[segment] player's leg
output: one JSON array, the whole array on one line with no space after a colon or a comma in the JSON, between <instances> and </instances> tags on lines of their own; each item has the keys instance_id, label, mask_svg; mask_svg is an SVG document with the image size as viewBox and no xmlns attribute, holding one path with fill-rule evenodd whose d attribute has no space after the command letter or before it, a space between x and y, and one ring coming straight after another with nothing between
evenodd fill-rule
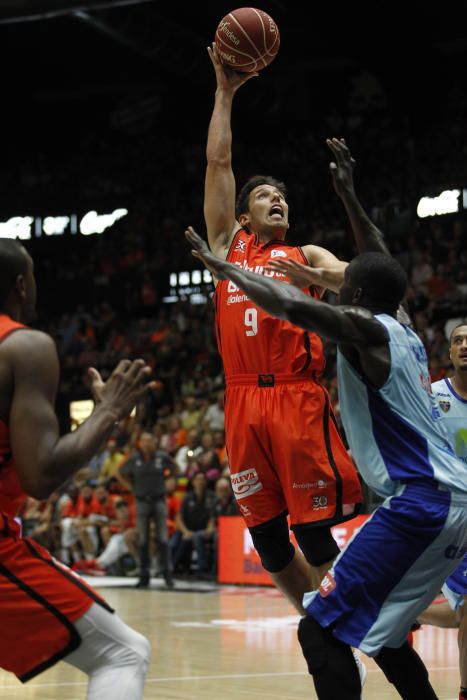
<instances>
[{"instance_id":1,"label":"player's leg","mask_svg":"<svg viewBox=\"0 0 467 700\"><path fill-rule=\"evenodd\" d=\"M293 526L292 529L295 535L300 548L307 561L312 566L313 584L313 590L316 590L327 572L331 567L340 550L332 535L331 530L329 526L317 525L314 526L304 525Z\"/></svg>"},{"instance_id":2,"label":"player's leg","mask_svg":"<svg viewBox=\"0 0 467 700\"><path fill-rule=\"evenodd\" d=\"M97 564L104 569L109 567L116 563L122 556L128 553L128 549L125 543L123 533L117 533L111 536L106 547L96 560Z\"/></svg>"},{"instance_id":3,"label":"player's leg","mask_svg":"<svg viewBox=\"0 0 467 700\"><path fill-rule=\"evenodd\" d=\"M277 475L270 449L269 429L271 389L247 386L227 386L226 398L225 422L226 430L226 443L229 460L232 487L240 511L251 533L254 545L265 569L269 572L275 584L302 615L303 611L302 596L313 586L311 569L300 552L296 552L291 542L286 517L286 504L281 483ZM242 439L237 438L241 433Z\"/></svg>"},{"instance_id":4,"label":"player's leg","mask_svg":"<svg viewBox=\"0 0 467 700\"><path fill-rule=\"evenodd\" d=\"M149 656L149 643L143 637L126 626L112 611L102 598L78 576L51 557L49 553L33 541L12 536L0 536L0 617L4 626L10 633L0 637L0 666L16 675L23 683L65 658L91 675L91 698L141 698ZM111 690L105 693L107 671L117 669Z\"/></svg>"},{"instance_id":5,"label":"player's leg","mask_svg":"<svg viewBox=\"0 0 467 700\"><path fill-rule=\"evenodd\" d=\"M140 578L137 585L143 587L149 585L150 577L149 535L149 531L152 508L152 504L140 499L135 499L135 504L139 545L140 571Z\"/></svg>"},{"instance_id":6,"label":"player's leg","mask_svg":"<svg viewBox=\"0 0 467 700\"><path fill-rule=\"evenodd\" d=\"M170 559L169 542L167 522L167 505L165 496L156 501L154 505L155 524L156 532L156 542L159 562L159 566L161 570L167 586L173 587L172 567Z\"/></svg>"},{"instance_id":7,"label":"player's leg","mask_svg":"<svg viewBox=\"0 0 467 700\"><path fill-rule=\"evenodd\" d=\"M358 669L350 646L335 638L330 627L324 628L311 616L307 615L300 620L298 631L298 638L310 675L312 675L315 688L319 700L336 700L341 697L347 700L361 700L361 683Z\"/></svg>"},{"instance_id":8,"label":"player's leg","mask_svg":"<svg viewBox=\"0 0 467 700\"><path fill-rule=\"evenodd\" d=\"M460 617L460 621L458 635L459 657L459 661L461 684L460 698L467 698L467 610L466 612L467 604L467 596L464 594L464 602L459 608L458 613Z\"/></svg>"},{"instance_id":9,"label":"player's leg","mask_svg":"<svg viewBox=\"0 0 467 700\"><path fill-rule=\"evenodd\" d=\"M417 621L421 624L431 625L443 628L459 628L459 620L456 612L452 610L447 600L439 603L433 603L425 610L417 616Z\"/></svg>"},{"instance_id":10,"label":"player's leg","mask_svg":"<svg viewBox=\"0 0 467 700\"><path fill-rule=\"evenodd\" d=\"M378 663L397 688L405 693L403 697L415 700L434 697L426 670L417 655L404 646L410 623L434 596L452 569L452 560L446 559L445 552L449 547L462 545L466 530L465 509L451 505L449 494L437 491L429 492L422 487L407 486L401 495L393 497L375 512L344 549L323 581L318 592L307 595L305 601L306 610L321 626L333 628L333 635L345 643L357 647L370 656L378 656Z\"/></svg>"},{"instance_id":11,"label":"player's leg","mask_svg":"<svg viewBox=\"0 0 467 700\"><path fill-rule=\"evenodd\" d=\"M438 697L434 691L430 683L427 670L423 662L412 646L405 642L401 647L395 648L383 647L374 659L385 675L388 681L394 685L401 697L405 700L437 700Z\"/></svg>"},{"instance_id":12,"label":"player's leg","mask_svg":"<svg viewBox=\"0 0 467 700\"><path fill-rule=\"evenodd\" d=\"M338 523L354 514L361 499L361 489L355 468L346 451L333 421L329 400L324 388L312 381L280 385L275 388L275 403L271 412L274 423L270 432L272 453L274 458L274 464L280 479L294 533L307 562L313 567L313 589L316 589L338 553L339 549L330 532L330 525Z\"/></svg>"},{"instance_id":13,"label":"player's leg","mask_svg":"<svg viewBox=\"0 0 467 700\"><path fill-rule=\"evenodd\" d=\"M109 612L95 603L74 625L82 639L78 649L67 656L64 660L87 674L89 678L86 700L102 700L102 698L111 698L115 700L140 700L143 696L143 690L151 653L151 648L147 639L124 623L118 616Z\"/></svg>"}]
</instances>

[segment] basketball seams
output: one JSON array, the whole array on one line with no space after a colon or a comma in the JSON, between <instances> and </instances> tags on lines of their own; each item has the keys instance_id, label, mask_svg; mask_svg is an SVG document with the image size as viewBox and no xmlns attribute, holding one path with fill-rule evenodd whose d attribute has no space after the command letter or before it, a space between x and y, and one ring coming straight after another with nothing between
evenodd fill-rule
<instances>
[{"instance_id":1,"label":"basketball seams","mask_svg":"<svg viewBox=\"0 0 467 700\"><path fill-rule=\"evenodd\" d=\"M262 32L263 38L264 53L263 54L268 52L268 48L266 44L266 34L263 17L255 8L251 8L258 18L261 25Z\"/></svg>"},{"instance_id":2,"label":"basketball seams","mask_svg":"<svg viewBox=\"0 0 467 700\"><path fill-rule=\"evenodd\" d=\"M239 63L231 66L232 68L239 67L243 68L250 65L256 65L260 59L252 55L239 50L240 49L235 48L234 52L236 56L242 57L242 56L248 59L248 61L244 63ZM225 50L232 53L233 49L232 45L225 42L217 33L217 37Z\"/></svg>"},{"instance_id":3,"label":"basketball seams","mask_svg":"<svg viewBox=\"0 0 467 700\"><path fill-rule=\"evenodd\" d=\"M260 53L258 49L252 40L247 32L236 18L237 17L234 17L232 13L229 13L229 17L237 26L241 31L248 42L253 48L259 57Z\"/></svg>"},{"instance_id":4,"label":"basketball seams","mask_svg":"<svg viewBox=\"0 0 467 700\"><path fill-rule=\"evenodd\" d=\"M228 66L234 68L243 68L252 66L257 64L261 61L264 63L265 67L270 64L265 60L265 57L269 57L272 61L275 55L271 57L271 55L267 53L264 53L258 56L258 58L244 52L235 49L235 54L240 57L244 57L248 59L248 62L235 64L235 65ZM227 44L220 36L219 40L225 50L232 52L232 48L231 44ZM251 72L254 72L255 69L251 68Z\"/></svg>"},{"instance_id":5,"label":"basketball seams","mask_svg":"<svg viewBox=\"0 0 467 700\"><path fill-rule=\"evenodd\" d=\"M223 18L216 31L215 37L220 53L221 60L228 66L243 72L252 72L260 70L268 65L276 56L280 45L279 30L273 19L264 11L251 8L239 8L240 14L236 17L237 9L231 12ZM268 47L268 40L273 39L272 44ZM219 26L228 25L220 31ZM244 50L238 50L240 45Z\"/></svg>"}]
</instances>

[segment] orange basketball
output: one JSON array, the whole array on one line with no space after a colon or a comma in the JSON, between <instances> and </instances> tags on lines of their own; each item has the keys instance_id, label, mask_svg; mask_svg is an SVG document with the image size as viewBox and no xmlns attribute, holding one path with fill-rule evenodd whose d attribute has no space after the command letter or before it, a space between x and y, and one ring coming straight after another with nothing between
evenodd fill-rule
<instances>
[{"instance_id":1,"label":"orange basketball","mask_svg":"<svg viewBox=\"0 0 467 700\"><path fill-rule=\"evenodd\" d=\"M217 49L221 60L223 64L239 72L255 72L264 68L274 59L278 52L280 44L280 37L278 27L272 18L265 12L255 8L246 7L233 10L221 20L216 30L215 39Z\"/></svg>"}]
</instances>

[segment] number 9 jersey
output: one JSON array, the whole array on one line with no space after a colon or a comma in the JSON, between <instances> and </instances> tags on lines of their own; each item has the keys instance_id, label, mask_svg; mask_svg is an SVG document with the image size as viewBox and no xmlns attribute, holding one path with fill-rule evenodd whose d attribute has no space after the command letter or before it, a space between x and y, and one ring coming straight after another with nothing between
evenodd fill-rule
<instances>
[{"instance_id":1,"label":"number 9 jersey","mask_svg":"<svg viewBox=\"0 0 467 700\"><path fill-rule=\"evenodd\" d=\"M218 348L222 358L226 378L240 374L266 374L273 373L311 375L313 371L319 373L324 369L324 358L321 340L317 335L307 332L288 322L276 318L259 308L230 280L218 282L214 298L216 311L216 328ZM276 259L292 259L304 264L308 264L302 250L279 240L274 240L264 244L259 241L256 236L241 229L236 233L227 257L228 261L253 272L286 281L285 275L267 270L270 261ZM303 289L304 292L319 298L317 290Z\"/></svg>"},{"instance_id":2,"label":"number 9 jersey","mask_svg":"<svg viewBox=\"0 0 467 700\"><path fill-rule=\"evenodd\" d=\"M223 360L226 379L225 422L226 442L232 486L241 513L250 529L288 512L293 530L311 524L332 525L356 515L361 498L360 484L352 461L348 455L338 432L327 391L315 378L325 368L322 344L318 336L272 316L255 306L242 291L229 281L219 281L215 297L218 348ZM271 259L288 258L303 263L307 262L301 249L280 241L260 242L257 237L241 229L236 233L227 257L228 261L259 274L273 275L285 281L285 276L265 270ZM307 290L308 294L319 296L316 290Z\"/></svg>"}]
</instances>

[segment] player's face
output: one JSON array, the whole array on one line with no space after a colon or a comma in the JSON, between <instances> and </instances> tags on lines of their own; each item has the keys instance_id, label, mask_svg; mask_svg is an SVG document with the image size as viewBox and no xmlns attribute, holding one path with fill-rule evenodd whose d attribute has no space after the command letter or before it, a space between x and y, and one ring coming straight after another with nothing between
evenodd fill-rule
<instances>
[{"instance_id":1,"label":"player's face","mask_svg":"<svg viewBox=\"0 0 467 700\"><path fill-rule=\"evenodd\" d=\"M467 373L467 324L455 329L451 338L450 351L450 357L455 370L466 371Z\"/></svg>"},{"instance_id":2,"label":"player's face","mask_svg":"<svg viewBox=\"0 0 467 700\"><path fill-rule=\"evenodd\" d=\"M240 218L241 225L248 225L253 231L258 232L274 229L284 234L289 227L288 218L288 205L283 195L277 188L267 184L263 184L253 189L249 196L249 211ZM242 217L247 219L245 222Z\"/></svg>"}]
</instances>

